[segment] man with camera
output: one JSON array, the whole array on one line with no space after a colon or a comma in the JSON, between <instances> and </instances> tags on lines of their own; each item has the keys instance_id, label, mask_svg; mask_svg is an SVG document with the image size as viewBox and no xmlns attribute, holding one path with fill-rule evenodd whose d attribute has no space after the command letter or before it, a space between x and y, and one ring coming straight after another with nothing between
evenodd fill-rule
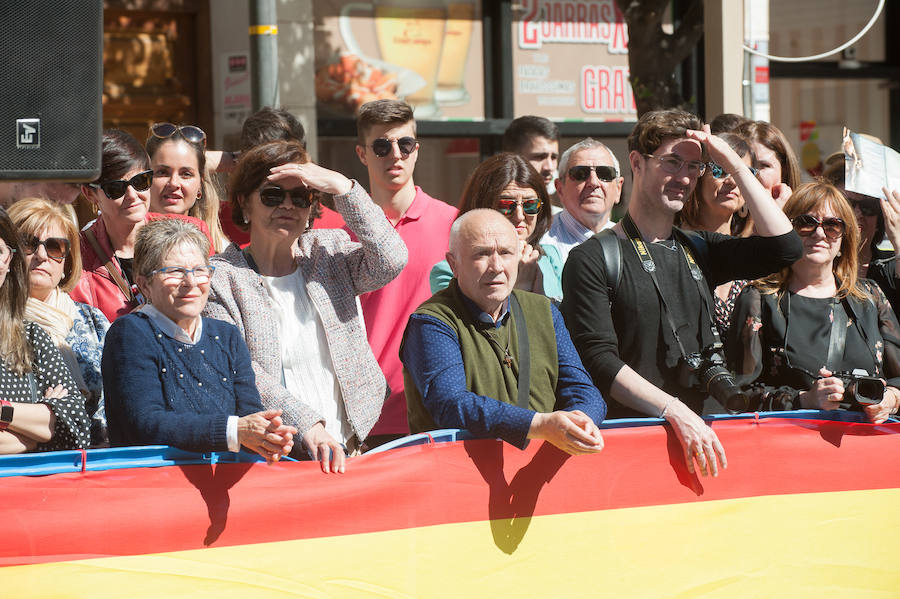
<instances>
[{"instance_id":1,"label":"man with camera","mask_svg":"<svg viewBox=\"0 0 900 599\"><path fill-rule=\"evenodd\" d=\"M791 224L740 157L695 116L676 109L643 114L629 137L629 159L634 181L627 216L610 231L596 235L570 252L563 275L564 300L560 309L584 364L604 396L617 400L609 403L609 417L652 416L667 419L681 443L688 471L715 475L727 465L725 451L714 432L699 415L742 409L744 400L724 366L721 343L713 323L711 289L733 279L754 279L781 269L801 257L801 243ZM686 233L674 228L674 219L710 162L717 164L734 179L746 201L759 236L739 238L708 232Z\"/></svg>"}]
</instances>

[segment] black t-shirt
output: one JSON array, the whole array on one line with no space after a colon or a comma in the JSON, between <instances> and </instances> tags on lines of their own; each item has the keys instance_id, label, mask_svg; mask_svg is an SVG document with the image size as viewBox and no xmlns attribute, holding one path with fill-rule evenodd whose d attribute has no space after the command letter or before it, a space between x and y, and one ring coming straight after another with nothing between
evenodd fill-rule
<instances>
[{"instance_id":1,"label":"black t-shirt","mask_svg":"<svg viewBox=\"0 0 900 599\"><path fill-rule=\"evenodd\" d=\"M611 384L625 363L651 383L681 399L698 413L703 411L704 393L683 388L678 382L677 361L680 353L672 338L657 292L629 240L618 238L622 261L622 272L613 305L610 304L601 244L596 238L591 238L570 252L563 273L564 298L561 309L575 345L586 368L605 397L610 398ZM694 252L710 287L736 279L755 279L787 266L801 256L802 248L799 237L792 231L781 236L739 238L708 232L692 233L706 249ZM667 242L648 244L655 263L661 287L680 331L681 340L687 353L696 352L713 342L707 308L681 251L663 247ZM610 418L644 416L616 402L608 401Z\"/></svg>"}]
</instances>

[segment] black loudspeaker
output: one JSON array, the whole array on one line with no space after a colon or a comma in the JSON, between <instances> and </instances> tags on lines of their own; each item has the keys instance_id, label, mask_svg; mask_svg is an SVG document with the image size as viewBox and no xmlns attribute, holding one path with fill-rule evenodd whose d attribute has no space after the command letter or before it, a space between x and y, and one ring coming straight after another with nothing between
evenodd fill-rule
<instances>
[{"instance_id":1,"label":"black loudspeaker","mask_svg":"<svg viewBox=\"0 0 900 599\"><path fill-rule=\"evenodd\" d=\"M101 164L103 57L103 0L0 0L0 68L3 74L0 83L0 179L49 179L75 181L92 181L99 176Z\"/></svg>"}]
</instances>

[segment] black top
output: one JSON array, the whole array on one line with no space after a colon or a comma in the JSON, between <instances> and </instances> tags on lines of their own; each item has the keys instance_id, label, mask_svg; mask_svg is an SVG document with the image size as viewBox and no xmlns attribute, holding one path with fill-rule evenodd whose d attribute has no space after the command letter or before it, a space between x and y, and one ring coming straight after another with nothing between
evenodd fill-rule
<instances>
[{"instance_id":1,"label":"black top","mask_svg":"<svg viewBox=\"0 0 900 599\"><path fill-rule=\"evenodd\" d=\"M773 294L762 295L757 288L750 286L743 291L736 302L731 334L728 341L728 355L741 383L751 391L751 409L774 410L798 408L799 391L811 389L814 378L800 369L816 374L823 366L834 372L861 369L869 375L885 378L889 385L900 388L900 326L883 292L871 281L862 280L861 285L871 296L871 300L846 299L842 304L849 320L843 355L837 364L826 364L835 303L832 298L810 298L788 292L780 298Z\"/></svg>"},{"instance_id":2,"label":"black top","mask_svg":"<svg viewBox=\"0 0 900 599\"><path fill-rule=\"evenodd\" d=\"M662 311L659 297L650 277L643 269L630 240L618 238L622 257L622 273L613 307L609 305L607 280L600 242L593 237L570 252L563 273L564 298L561 309L574 343L586 368L605 397L609 399L611 385L619 371L626 363L649 382L678 397L698 413L703 411L704 396L697 391L685 389L678 382L677 365L680 353ZM798 259L802 252L801 241L794 231L779 236L739 238L711 232L692 232L706 248L694 253L710 287L737 279L754 279L774 272ZM659 281L678 327L686 352L695 352L712 343L708 310L681 251L676 251L671 240L647 245L656 264ZM610 418L645 416L618 403L608 401ZM707 411L718 411L716 405L707 406Z\"/></svg>"},{"instance_id":3,"label":"black top","mask_svg":"<svg viewBox=\"0 0 900 599\"><path fill-rule=\"evenodd\" d=\"M878 284L885 295L895 313L900 312L900 292L896 270L896 261L890 259L894 255L893 252L884 250L877 250L872 257L866 277Z\"/></svg>"},{"instance_id":4,"label":"black top","mask_svg":"<svg viewBox=\"0 0 900 599\"><path fill-rule=\"evenodd\" d=\"M32 367L36 388L36 397L32 397L31 385L27 376L20 376L9 370L5 363L0 360L0 398L13 402L46 404L55 416L55 426L53 435L49 442L37 445L39 451L78 449L87 447L90 441L89 428L89 419L85 410L84 398L79 391L75 382L59 351L47 333L35 323L26 320L25 325L26 335L33 349ZM62 384L69 394L62 399L44 398L44 394L47 389Z\"/></svg>"}]
</instances>

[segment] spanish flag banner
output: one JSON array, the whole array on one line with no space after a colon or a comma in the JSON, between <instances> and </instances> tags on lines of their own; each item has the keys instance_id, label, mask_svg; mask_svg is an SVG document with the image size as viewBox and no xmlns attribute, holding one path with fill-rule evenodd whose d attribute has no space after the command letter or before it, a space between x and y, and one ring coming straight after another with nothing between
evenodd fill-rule
<instances>
[{"instance_id":1,"label":"spanish flag banner","mask_svg":"<svg viewBox=\"0 0 900 599\"><path fill-rule=\"evenodd\" d=\"M324 475L315 463L209 463L89 470L50 475L0 477L0 505L5 516L0 551L0 596L12 598L195 597L325 598L330 597L823 597L897 597L900 592L900 424L873 425L813 419L748 417L712 423L726 450L729 466L715 479L688 474L679 445L670 427L655 425L604 429L605 449L597 455L570 457L548 444L532 442L524 452L494 439L430 443L351 458L345 475Z\"/></svg>"}]
</instances>

